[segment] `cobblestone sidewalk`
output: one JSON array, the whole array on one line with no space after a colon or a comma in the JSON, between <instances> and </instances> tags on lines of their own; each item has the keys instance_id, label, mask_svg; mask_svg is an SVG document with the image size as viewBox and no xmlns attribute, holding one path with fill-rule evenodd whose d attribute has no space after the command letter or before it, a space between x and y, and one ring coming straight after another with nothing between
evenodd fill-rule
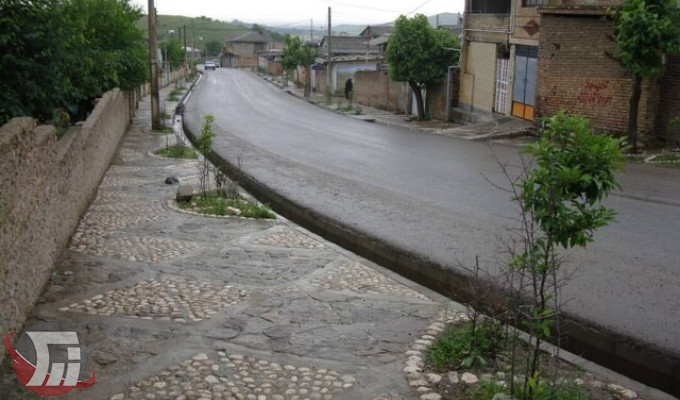
<instances>
[{"instance_id":1,"label":"cobblestone sidewalk","mask_svg":"<svg viewBox=\"0 0 680 400\"><path fill-rule=\"evenodd\" d=\"M394 399L419 398L428 390L411 388L403 372L409 346L442 314L444 299L333 245L284 220L264 221L229 218L211 218L183 213L168 205L177 187L164 184L167 176L175 176L182 182L196 181L197 161L161 159L149 153L166 144L167 137L150 131L149 98L140 103L140 110L85 216L62 257L27 326L43 320L55 320L67 324L83 336L97 381L92 388L73 391L61 398L80 399L171 399L175 400L216 399L282 400L323 399ZM40 398L19 385L7 361L3 366L0 387L1 399Z\"/></svg>"}]
</instances>

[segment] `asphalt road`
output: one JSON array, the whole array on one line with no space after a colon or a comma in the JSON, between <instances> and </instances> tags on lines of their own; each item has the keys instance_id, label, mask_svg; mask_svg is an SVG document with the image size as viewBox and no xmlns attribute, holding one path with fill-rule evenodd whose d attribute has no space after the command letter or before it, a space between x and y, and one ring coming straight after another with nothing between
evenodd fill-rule
<instances>
[{"instance_id":1,"label":"asphalt road","mask_svg":"<svg viewBox=\"0 0 680 400\"><path fill-rule=\"evenodd\" d=\"M235 164L240 153L244 172L299 203L341 221L349 227L381 238L391 244L422 255L435 262L455 268L461 263L470 267L477 255L483 268L493 269L504 260L499 239L514 223L517 211L507 194L489 182L508 186L491 151L502 161L518 165L518 148L500 145L489 147L485 144L372 124L323 110L287 94L252 73L230 69L206 72L187 106L184 120L193 132L200 132L203 112L214 113L216 135L214 150ZM562 293L568 301L565 311L680 355L680 170L644 165L630 165L620 177L624 190L610 197L607 204L618 211L618 221L596 233L596 242L586 249L569 252L568 265L575 273Z\"/></svg>"}]
</instances>

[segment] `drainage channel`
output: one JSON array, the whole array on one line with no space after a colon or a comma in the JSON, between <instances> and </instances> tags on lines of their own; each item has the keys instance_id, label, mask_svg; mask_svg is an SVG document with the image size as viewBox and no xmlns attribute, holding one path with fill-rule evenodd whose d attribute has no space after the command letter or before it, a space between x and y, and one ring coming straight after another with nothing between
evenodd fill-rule
<instances>
[{"instance_id":1,"label":"drainage channel","mask_svg":"<svg viewBox=\"0 0 680 400\"><path fill-rule=\"evenodd\" d=\"M268 204L280 215L340 246L458 302L465 303L473 299L466 289L471 287L469 277L389 244L376 237L367 235L281 195L212 151L207 157L211 163L219 168L260 201ZM566 315L561 322L563 348L584 358L644 384L680 398L680 355L667 352L635 339L608 330L572 315ZM197 138L183 122L177 121L180 129L175 129L182 139L186 138L195 144ZM180 102L182 112L190 94ZM453 297L451 288L461 289Z\"/></svg>"}]
</instances>

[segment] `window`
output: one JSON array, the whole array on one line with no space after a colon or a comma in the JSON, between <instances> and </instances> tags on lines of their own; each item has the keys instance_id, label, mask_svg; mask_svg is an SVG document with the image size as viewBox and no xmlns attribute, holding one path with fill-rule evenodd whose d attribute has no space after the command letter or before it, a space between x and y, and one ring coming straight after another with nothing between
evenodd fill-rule
<instances>
[{"instance_id":1,"label":"window","mask_svg":"<svg viewBox=\"0 0 680 400\"><path fill-rule=\"evenodd\" d=\"M510 14L511 8L511 2L507 0L472 0L470 6L469 12L474 13L481 13L504 14Z\"/></svg>"},{"instance_id":2,"label":"window","mask_svg":"<svg viewBox=\"0 0 680 400\"><path fill-rule=\"evenodd\" d=\"M522 0L522 6L524 7L528 7L539 6L544 5L546 1L544 0Z\"/></svg>"}]
</instances>

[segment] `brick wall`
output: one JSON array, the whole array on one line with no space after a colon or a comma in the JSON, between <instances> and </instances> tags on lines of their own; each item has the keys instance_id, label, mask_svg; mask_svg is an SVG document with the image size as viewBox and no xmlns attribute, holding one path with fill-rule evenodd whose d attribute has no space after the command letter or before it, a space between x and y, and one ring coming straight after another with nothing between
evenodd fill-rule
<instances>
[{"instance_id":1,"label":"brick wall","mask_svg":"<svg viewBox=\"0 0 680 400\"><path fill-rule=\"evenodd\" d=\"M680 116L680 55L668 57L666 70L661 81L660 90L659 112L657 122L658 132L665 136L674 138L675 141L680 141L680 126L671 126L671 120Z\"/></svg>"},{"instance_id":2,"label":"brick wall","mask_svg":"<svg viewBox=\"0 0 680 400\"><path fill-rule=\"evenodd\" d=\"M408 107L408 100L409 92L407 82L395 82L390 80L387 71L359 71L355 73L354 84L354 99L357 103L376 108L386 110L393 112L405 112Z\"/></svg>"},{"instance_id":3,"label":"brick wall","mask_svg":"<svg viewBox=\"0 0 680 400\"><path fill-rule=\"evenodd\" d=\"M613 33L613 23L599 16L557 15L544 14L542 18L541 37L539 48L537 94L537 116L546 116L553 115L561 109L592 119L595 128L609 131L622 132L626 131L631 87L631 74L606 54L616 54L617 50L616 44L609 38ZM639 126L641 130L653 131L656 114L656 83L653 81L644 83L640 111Z\"/></svg>"},{"instance_id":4,"label":"brick wall","mask_svg":"<svg viewBox=\"0 0 680 400\"><path fill-rule=\"evenodd\" d=\"M131 95L115 90L105 94L89 117L82 125L71 128L61 139L57 140L52 126L37 126L33 118L15 118L0 128L0 221L0 331L5 333L19 330L47 280L51 269L88 206L131 119ZM0 352L0 361L5 353Z\"/></svg>"}]
</instances>

